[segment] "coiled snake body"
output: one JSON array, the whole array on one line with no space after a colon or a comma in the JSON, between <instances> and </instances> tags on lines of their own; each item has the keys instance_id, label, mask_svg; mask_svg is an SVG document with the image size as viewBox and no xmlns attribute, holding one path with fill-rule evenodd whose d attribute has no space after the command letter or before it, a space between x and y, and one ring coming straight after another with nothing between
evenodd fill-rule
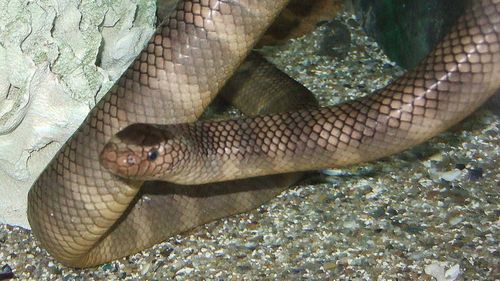
<instances>
[{"instance_id":1,"label":"coiled snake body","mask_svg":"<svg viewBox=\"0 0 500 281\"><path fill-rule=\"evenodd\" d=\"M28 215L34 234L51 254L66 265L80 267L91 266L139 251L173 235L219 217L247 210L256 207L281 191L284 183L279 177L260 178L232 181L236 179L349 164L376 159L402 150L428 139L459 121L472 112L500 87L500 0L477 0L431 54L416 68L373 95L333 107L270 115L230 121L186 123L195 120L246 55L257 39L287 1L273 0L207 1L183 1L165 26L160 28L146 48L114 87L94 109L80 128L64 146L39 178L29 193ZM177 124L164 126L134 125L117 134L121 130L134 123ZM146 183L142 180L163 178L171 183Z\"/></svg>"}]
</instances>

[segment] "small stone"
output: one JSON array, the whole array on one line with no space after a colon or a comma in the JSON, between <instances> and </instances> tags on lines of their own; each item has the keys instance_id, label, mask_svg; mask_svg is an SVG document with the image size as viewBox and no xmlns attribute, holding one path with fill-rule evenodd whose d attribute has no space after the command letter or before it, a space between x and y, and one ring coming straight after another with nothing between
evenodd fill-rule
<instances>
[{"instance_id":1,"label":"small stone","mask_svg":"<svg viewBox=\"0 0 500 281\"><path fill-rule=\"evenodd\" d=\"M7 264L3 266L2 267L0 273L0 280L3 280L10 279L14 278L14 274L11 267Z\"/></svg>"},{"instance_id":2,"label":"small stone","mask_svg":"<svg viewBox=\"0 0 500 281\"><path fill-rule=\"evenodd\" d=\"M387 209L387 214L392 217L398 215L398 211L390 207Z\"/></svg>"},{"instance_id":3,"label":"small stone","mask_svg":"<svg viewBox=\"0 0 500 281\"><path fill-rule=\"evenodd\" d=\"M454 226L455 225L459 224L460 223L465 219L459 215L454 216L450 217L449 221L450 225Z\"/></svg>"},{"instance_id":4,"label":"small stone","mask_svg":"<svg viewBox=\"0 0 500 281\"><path fill-rule=\"evenodd\" d=\"M103 265L102 264L101 268L106 271L108 270L112 270L113 269L113 265L110 263L108 263Z\"/></svg>"},{"instance_id":5,"label":"small stone","mask_svg":"<svg viewBox=\"0 0 500 281\"><path fill-rule=\"evenodd\" d=\"M292 273L297 274L304 272L305 270L301 268L293 268L292 271Z\"/></svg>"},{"instance_id":6,"label":"small stone","mask_svg":"<svg viewBox=\"0 0 500 281\"><path fill-rule=\"evenodd\" d=\"M323 264L323 268L326 270L333 270L337 268L337 266L336 262L325 262L327 263Z\"/></svg>"},{"instance_id":7,"label":"small stone","mask_svg":"<svg viewBox=\"0 0 500 281\"><path fill-rule=\"evenodd\" d=\"M483 177L483 169L481 168L472 168L474 169L469 169L468 177L470 181L476 181Z\"/></svg>"},{"instance_id":8,"label":"small stone","mask_svg":"<svg viewBox=\"0 0 500 281\"><path fill-rule=\"evenodd\" d=\"M385 215L385 211L384 208L378 207L380 208L377 208L373 211L371 212L371 216L375 218L380 218L384 216Z\"/></svg>"},{"instance_id":9,"label":"small stone","mask_svg":"<svg viewBox=\"0 0 500 281\"><path fill-rule=\"evenodd\" d=\"M445 281L445 273L444 266L443 266L436 262L429 265L425 266L424 270L426 274L433 276L437 281Z\"/></svg>"},{"instance_id":10,"label":"small stone","mask_svg":"<svg viewBox=\"0 0 500 281\"><path fill-rule=\"evenodd\" d=\"M443 156L441 152L437 153L436 153L432 155L427 159L429 160L439 162L443 160Z\"/></svg>"},{"instance_id":11,"label":"small stone","mask_svg":"<svg viewBox=\"0 0 500 281\"><path fill-rule=\"evenodd\" d=\"M440 178L443 180L450 182L454 181L463 173L459 170L455 169L455 170L444 172L439 174Z\"/></svg>"},{"instance_id":12,"label":"small stone","mask_svg":"<svg viewBox=\"0 0 500 281\"><path fill-rule=\"evenodd\" d=\"M141 270L141 275L145 275L149 270L151 265L152 264L146 263Z\"/></svg>"},{"instance_id":13,"label":"small stone","mask_svg":"<svg viewBox=\"0 0 500 281\"><path fill-rule=\"evenodd\" d=\"M406 227L405 226L405 231L411 234L415 234L422 233L425 229L425 227L419 226L414 226L410 225Z\"/></svg>"},{"instance_id":14,"label":"small stone","mask_svg":"<svg viewBox=\"0 0 500 281\"><path fill-rule=\"evenodd\" d=\"M0 233L0 243L5 243L7 240L7 234L5 233Z\"/></svg>"},{"instance_id":15,"label":"small stone","mask_svg":"<svg viewBox=\"0 0 500 281\"><path fill-rule=\"evenodd\" d=\"M26 265L25 269L26 271L31 273L35 271L36 269L37 268L33 265L29 264L27 265Z\"/></svg>"},{"instance_id":16,"label":"small stone","mask_svg":"<svg viewBox=\"0 0 500 281\"><path fill-rule=\"evenodd\" d=\"M459 264L455 264L445 272L445 278L450 281L453 281L457 279L460 274L461 273Z\"/></svg>"},{"instance_id":17,"label":"small stone","mask_svg":"<svg viewBox=\"0 0 500 281\"><path fill-rule=\"evenodd\" d=\"M244 247L249 250L255 250L257 246L254 242L249 242L245 244Z\"/></svg>"},{"instance_id":18,"label":"small stone","mask_svg":"<svg viewBox=\"0 0 500 281\"><path fill-rule=\"evenodd\" d=\"M160 255L165 258L169 256L173 251L173 248L165 248L160 251Z\"/></svg>"},{"instance_id":19,"label":"small stone","mask_svg":"<svg viewBox=\"0 0 500 281\"><path fill-rule=\"evenodd\" d=\"M367 185L363 185L363 186L358 187L358 194L359 196L363 196L372 192L373 190L371 186Z\"/></svg>"},{"instance_id":20,"label":"small stone","mask_svg":"<svg viewBox=\"0 0 500 281\"><path fill-rule=\"evenodd\" d=\"M356 220L352 219L353 220L348 220L343 223L343 226L347 229L353 230L358 228L359 226L358 222Z\"/></svg>"},{"instance_id":21,"label":"small stone","mask_svg":"<svg viewBox=\"0 0 500 281\"><path fill-rule=\"evenodd\" d=\"M192 267L186 267L181 269L176 272L176 275L183 276L187 276L191 275L194 270Z\"/></svg>"},{"instance_id":22,"label":"small stone","mask_svg":"<svg viewBox=\"0 0 500 281\"><path fill-rule=\"evenodd\" d=\"M52 274L56 274L57 275L62 273L61 269L53 263L51 262L49 262L48 266L49 270Z\"/></svg>"},{"instance_id":23,"label":"small stone","mask_svg":"<svg viewBox=\"0 0 500 281\"><path fill-rule=\"evenodd\" d=\"M452 266L447 270L445 272L445 265L439 262L435 262L431 264L426 266L424 270L426 274L428 274L432 276L438 281L453 281L457 279L461 272L460 271L460 265L456 264Z\"/></svg>"}]
</instances>

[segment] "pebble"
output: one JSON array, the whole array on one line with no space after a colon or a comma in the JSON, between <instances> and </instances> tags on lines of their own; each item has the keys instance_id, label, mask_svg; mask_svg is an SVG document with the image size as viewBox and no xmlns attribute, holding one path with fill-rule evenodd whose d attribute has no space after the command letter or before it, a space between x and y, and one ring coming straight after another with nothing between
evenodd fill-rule
<instances>
[{"instance_id":1,"label":"pebble","mask_svg":"<svg viewBox=\"0 0 500 281\"><path fill-rule=\"evenodd\" d=\"M469 169L469 173L468 176L470 181L477 181L483 177L483 172L482 168L471 168L473 169Z\"/></svg>"},{"instance_id":2,"label":"pebble","mask_svg":"<svg viewBox=\"0 0 500 281\"><path fill-rule=\"evenodd\" d=\"M462 171L456 169L454 170L448 171L440 173L438 173L439 177L443 180L450 182L457 180L462 174Z\"/></svg>"},{"instance_id":3,"label":"pebble","mask_svg":"<svg viewBox=\"0 0 500 281\"><path fill-rule=\"evenodd\" d=\"M437 281L453 281L457 279L461 272L460 271L460 265L456 264L452 266L447 270L445 271L446 268L444 264L437 262L435 262L425 267L425 272L430 275L434 277Z\"/></svg>"},{"instance_id":4,"label":"pebble","mask_svg":"<svg viewBox=\"0 0 500 281\"><path fill-rule=\"evenodd\" d=\"M0 272L0 280L5 280L14 278L15 276L13 272L11 267L7 264L5 265L3 265Z\"/></svg>"}]
</instances>

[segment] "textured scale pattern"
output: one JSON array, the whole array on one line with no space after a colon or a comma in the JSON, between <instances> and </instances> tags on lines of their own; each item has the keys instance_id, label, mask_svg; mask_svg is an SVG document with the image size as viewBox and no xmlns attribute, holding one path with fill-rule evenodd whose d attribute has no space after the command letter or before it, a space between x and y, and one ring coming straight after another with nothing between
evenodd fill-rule
<instances>
[{"instance_id":1,"label":"textured scale pattern","mask_svg":"<svg viewBox=\"0 0 500 281\"><path fill-rule=\"evenodd\" d=\"M213 122L201 121L196 123L160 126L131 126L119 134L103 151L103 165L122 177L137 179L159 179L180 184L200 184L297 171L301 171L347 165L376 159L401 151L424 141L453 125L472 112L500 87L500 10L498 2L484 1L477 3L421 64L375 94L329 108L313 109L235 120ZM147 152L153 148L158 150L160 156L152 161L147 159ZM135 156L138 160L131 164L116 159ZM143 135L149 144L144 145Z\"/></svg>"},{"instance_id":2,"label":"textured scale pattern","mask_svg":"<svg viewBox=\"0 0 500 281\"><path fill-rule=\"evenodd\" d=\"M296 110L307 108L317 108L319 105L311 92L301 84L290 78L284 73L279 70L273 65L269 63L260 55L256 52L251 52L239 69L224 86L219 94L227 101L241 110L247 116L254 116L258 114L266 114ZM257 93L259 98L256 98Z\"/></svg>"},{"instance_id":3,"label":"textured scale pattern","mask_svg":"<svg viewBox=\"0 0 500 281\"><path fill-rule=\"evenodd\" d=\"M162 209L167 206L165 196L144 196L147 200L137 195L142 183L120 180L101 167L98 156L106 142L118 131L130 124L138 122L169 123L195 121L249 51L268 25L287 1L267 1L247 0L235 1L195 0L181 2L169 21L159 29L136 60L106 96L98 103L78 130L61 149L31 189L28 198L28 216L33 232L43 246L57 259L67 265L81 267L94 265L130 254L152 245L169 237L169 227L177 232L193 228L196 220L188 221L181 219L178 224L162 225L164 229L156 229L158 222L149 222L151 226L145 227L153 211L134 205L135 200L148 203ZM175 217L194 217L196 202L186 196L185 202L178 203L182 208L172 208Z\"/></svg>"},{"instance_id":4,"label":"textured scale pattern","mask_svg":"<svg viewBox=\"0 0 500 281\"><path fill-rule=\"evenodd\" d=\"M280 192L288 179L277 176L194 186L183 186L167 183L122 179L112 174L100 164L100 154L106 143L119 131L133 123L173 124L194 121L241 62L257 39L287 1L267 0L183 1L167 23L160 28L135 62L90 114L80 128L62 148L30 190L28 201L28 215L33 232L42 245L57 259L67 265L81 267L95 265L139 251L178 233L220 217L254 208ZM174 138L173 141L189 140L181 159L191 158L190 168L177 172L176 182L193 180L192 171L198 171L197 177L205 182L233 179L237 177L260 175L266 172L279 173L295 170L313 169L323 165L341 165L374 159L396 152L423 141L457 122L473 111L499 88L500 79L499 60L500 0L473 1L474 5L459 21L458 25L420 66L374 95L335 107L215 123L198 123L167 126L167 130L181 131L185 139ZM220 171L206 161L206 156L223 166ZM118 159L106 151L104 159ZM242 146L245 142L254 146Z\"/></svg>"}]
</instances>

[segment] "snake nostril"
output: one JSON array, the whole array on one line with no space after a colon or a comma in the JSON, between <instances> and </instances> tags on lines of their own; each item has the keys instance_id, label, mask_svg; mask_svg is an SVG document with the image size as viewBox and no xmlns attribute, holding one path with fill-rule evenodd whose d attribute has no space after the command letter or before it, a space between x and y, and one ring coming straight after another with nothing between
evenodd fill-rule
<instances>
[{"instance_id":1,"label":"snake nostril","mask_svg":"<svg viewBox=\"0 0 500 281\"><path fill-rule=\"evenodd\" d=\"M137 160L135 156L131 154L129 154L126 159L126 161L128 165L132 165L137 164Z\"/></svg>"}]
</instances>

